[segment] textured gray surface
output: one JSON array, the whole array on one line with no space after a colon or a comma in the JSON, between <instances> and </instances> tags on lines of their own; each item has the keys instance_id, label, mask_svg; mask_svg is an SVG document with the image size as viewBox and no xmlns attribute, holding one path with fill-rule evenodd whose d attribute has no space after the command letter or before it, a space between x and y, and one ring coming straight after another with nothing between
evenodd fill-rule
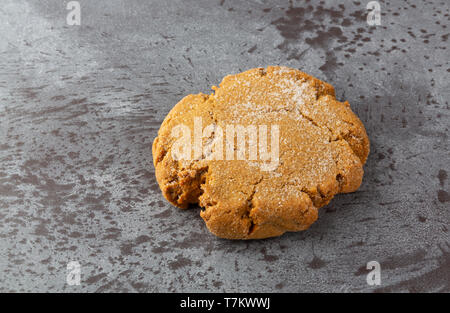
<instances>
[{"instance_id":1,"label":"textured gray surface","mask_svg":"<svg viewBox=\"0 0 450 313\"><path fill-rule=\"evenodd\" d=\"M286 1L81 1L81 26L66 26L66 1L0 0L0 291L240 291L291 292L314 291L450 291L449 172L449 8L448 1L381 1L382 26L371 27L366 24L366 1L311 1L290 3ZM225 75L255 67L279 64L298 68L335 85L338 99L348 100L365 125L371 140L371 154L366 165L363 185L357 193L337 196L326 208L321 209L319 220L307 231L261 241L230 241L218 239L208 232L197 210L181 211L168 204L163 198L155 181L151 153L151 144L164 117L177 101L189 93L206 92ZM381 263L382 286L367 286L365 264L372 259ZM66 266L69 261L81 262L81 286L66 285Z\"/></svg>"}]
</instances>

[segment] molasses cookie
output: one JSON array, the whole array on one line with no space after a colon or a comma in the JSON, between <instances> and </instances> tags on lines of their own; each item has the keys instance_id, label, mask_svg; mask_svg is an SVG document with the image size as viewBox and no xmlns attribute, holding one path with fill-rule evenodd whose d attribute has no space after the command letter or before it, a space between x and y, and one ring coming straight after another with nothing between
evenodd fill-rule
<instances>
[{"instance_id":1,"label":"molasses cookie","mask_svg":"<svg viewBox=\"0 0 450 313\"><path fill-rule=\"evenodd\" d=\"M198 204L202 209L200 214L210 231L219 237L233 239L254 239L278 236L285 232L305 230L317 219L319 208L329 203L336 194L352 192L358 189L362 181L364 164L369 154L369 141L363 124L352 111L348 102L338 102L332 86L298 70L285 67L270 66L266 69L256 68L239 74L226 76L218 87L213 86L214 93L210 95L200 94L185 96L169 113L162 124L153 144L153 155L156 177L165 198L179 208L188 208L190 204Z\"/></svg>"}]
</instances>

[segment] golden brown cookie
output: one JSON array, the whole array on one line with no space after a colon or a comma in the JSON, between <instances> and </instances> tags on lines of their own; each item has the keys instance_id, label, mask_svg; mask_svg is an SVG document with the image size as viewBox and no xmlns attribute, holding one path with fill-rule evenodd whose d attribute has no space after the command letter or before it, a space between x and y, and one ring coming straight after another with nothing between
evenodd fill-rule
<instances>
[{"instance_id":1,"label":"golden brown cookie","mask_svg":"<svg viewBox=\"0 0 450 313\"><path fill-rule=\"evenodd\" d=\"M266 69L256 68L239 74L226 76L218 88L213 86L215 93L210 95L201 94L185 96L167 115L153 143L153 155L156 177L165 198L179 208L186 208L191 204L199 204L202 209L200 214L210 231L219 237L233 239L254 239L278 236L287 231L298 231L307 229L317 218L319 208L329 203L335 194L353 192L360 186L363 175L363 166L369 153L369 141L363 125L347 103L337 101L332 86L298 70L285 67L270 66Z\"/></svg>"}]
</instances>

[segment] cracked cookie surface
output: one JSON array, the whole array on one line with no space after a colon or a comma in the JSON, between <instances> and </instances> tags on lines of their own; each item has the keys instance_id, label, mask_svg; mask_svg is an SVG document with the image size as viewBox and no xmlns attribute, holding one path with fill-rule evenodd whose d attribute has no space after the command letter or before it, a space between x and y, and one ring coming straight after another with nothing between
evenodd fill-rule
<instances>
[{"instance_id":1,"label":"cracked cookie surface","mask_svg":"<svg viewBox=\"0 0 450 313\"><path fill-rule=\"evenodd\" d=\"M209 95L201 94L186 96L170 111L162 124L153 144L153 157L156 177L165 198L173 204L181 208L188 208L190 204L198 204L202 209L200 214L210 231L219 237L233 239L254 239L278 236L287 231L298 231L307 229L317 218L319 208L327 204L336 194L352 192L359 188L363 175L363 166L369 153L369 141L363 125L347 103L337 101L332 86L298 70L279 66L270 66L266 69L256 68L239 74L226 76L218 87L213 86L214 94ZM258 160L214 159L203 153L195 159L181 160L175 157L172 149L177 139L171 132L178 125L186 125L190 130L194 142L194 122L200 118L204 127L210 124L215 125L210 135L201 140L207 144L215 140L217 126L225 130L228 125L266 125L269 130L272 125L279 125L279 154L277 167L269 171L264 169L263 162ZM213 145L208 151L213 154L218 145Z\"/></svg>"}]
</instances>

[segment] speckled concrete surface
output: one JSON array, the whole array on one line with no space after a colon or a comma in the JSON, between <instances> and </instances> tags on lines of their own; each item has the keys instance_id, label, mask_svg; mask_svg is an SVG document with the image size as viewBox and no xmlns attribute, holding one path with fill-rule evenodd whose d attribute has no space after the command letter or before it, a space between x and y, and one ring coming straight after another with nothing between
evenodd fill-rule
<instances>
[{"instance_id":1,"label":"speckled concrete surface","mask_svg":"<svg viewBox=\"0 0 450 313\"><path fill-rule=\"evenodd\" d=\"M450 291L449 120L449 1L381 1L382 25L371 27L366 24L366 1L180 1L81 1L81 26L67 26L66 21L66 1L49 0L43 1L1 0L0 9L0 291L98 291L161 292L234 291L295 292L318 291ZM182 212L164 201L155 180L151 154L151 144L164 117L177 101L189 93L206 92L225 75L255 67L277 64L299 68L334 85L339 99L348 100L365 125L371 140L371 151L362 188L356 193L338 196L320 212L319 220L307 231L261 241L229 241L216 238L207 231L197 209ZM366 282L366 263L372 260L381 263L381 286L369 286ZM69 286L66 282L66 264L77 260L81 266L81 285Z\"/></svg>"}]
</instances>

